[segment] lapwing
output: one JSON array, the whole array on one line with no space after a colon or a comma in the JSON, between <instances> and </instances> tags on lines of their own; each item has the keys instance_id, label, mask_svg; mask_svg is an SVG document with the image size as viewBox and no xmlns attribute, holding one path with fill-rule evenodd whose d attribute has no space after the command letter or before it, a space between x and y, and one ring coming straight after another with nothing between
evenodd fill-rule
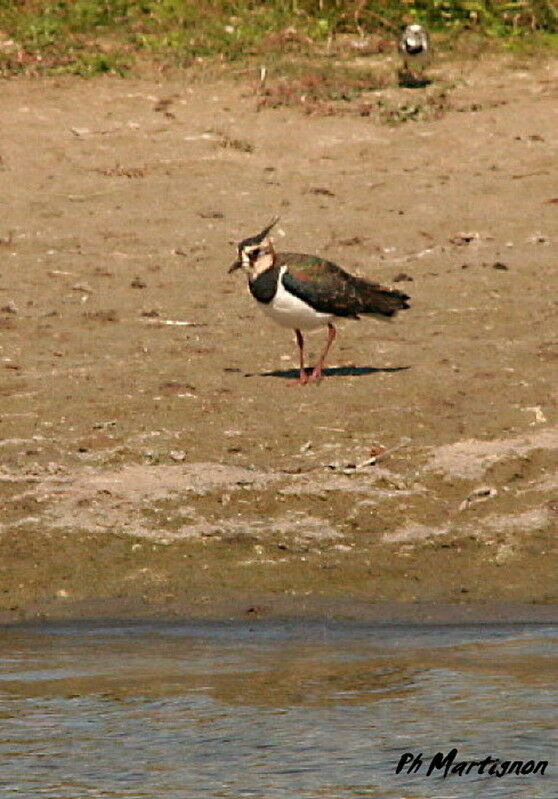
<instances>
[{"instance_id":1,"label":"lapwing","mask_svg":"<svg viewBox=\"0 0 558 799\"><path fill-rule=\"evenodd\" d=\"M399 38L398 47L400 55L402 60L404 72L416 79L418 74L422 74L429 62L430 52L429 38L425 29L420 24L411 24L406 27Z\"/></svg>"},{"instance_id":2,"label":"lapwing","mask_svg":"<svg viewBox=\"0 0 558 799\"><path fill-rule=\"evenodd\" d=\"M409 297L403 292L385 287L348 273L334 263L314 255L275 251L269 233L279 219L275 218L261 232L240 242L237 258L229 269L229 274L240 268L247 273L249 290L260 308L278 324L294 330L300 358L299 384L321 380L325 360L337 334L333 321L337 319L359 319L360 315L368 315L385 320L394 317L399 310L409 308ZM310 330L327 325L328 333L326 345L316 365L309 375L305 368L303 330Z\"/></svg>"}]
</instances>

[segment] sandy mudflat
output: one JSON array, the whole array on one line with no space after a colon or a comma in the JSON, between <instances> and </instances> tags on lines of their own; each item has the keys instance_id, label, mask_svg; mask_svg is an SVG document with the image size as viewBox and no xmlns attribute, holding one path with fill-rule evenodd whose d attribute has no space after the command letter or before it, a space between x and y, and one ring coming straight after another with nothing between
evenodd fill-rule
<instances>
[{"instance_id":1,"label":"sandy mudflat","mask_svg":"<svg viewBox=\"0 0 558 799\"><path fill-rule=\"evenodd\" d=\"M2 201L0 283L0 617L3 621L121 611L154 613L259 612L284 607L371 603L553 603L556 599L554 539L558 528L558 395L556 111L555 63L514 64L498 60L445 67L435 81L453 81L441 118L390 126L347 107L341 114L305 115L299 108L259 110L251 84L222 81L209 86L182 79L14 80L3 84L0 102ZM254 233L276 213L281 215L276 238L279 249L318 253L361 275L397 285L412 296L412 308L387 325L365 320L343 324L322 385L294 388L296 354L293 336L260 316L240 275L226 275L236 240ZM430 89L386 89L392 100L415 102ZM312 358L323 347L323 332L308 337ZM371 455L391 450L374 465Z\"/></svg>"}]
</instances>

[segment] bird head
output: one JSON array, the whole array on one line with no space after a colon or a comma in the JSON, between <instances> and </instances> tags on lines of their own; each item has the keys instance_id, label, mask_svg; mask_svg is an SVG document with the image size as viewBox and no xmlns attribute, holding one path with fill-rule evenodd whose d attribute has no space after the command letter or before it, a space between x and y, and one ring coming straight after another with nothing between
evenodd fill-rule
<instances>
[{"instance_id":1,"label":"bird head","mask_svg":"<svg viewBox=\"0 0 558 799\"><path fill-rule=\"evenodd\" d=\"M276 217L257 235L247 238L240 242L237 246L238 253L235 261L229 268L229 273L241 268L246 272L249 278L253 278L273 265L275 257L275 253L271 239L269 235L270 231L278 221L278 217Z\"/></svg>"}]
</instances>

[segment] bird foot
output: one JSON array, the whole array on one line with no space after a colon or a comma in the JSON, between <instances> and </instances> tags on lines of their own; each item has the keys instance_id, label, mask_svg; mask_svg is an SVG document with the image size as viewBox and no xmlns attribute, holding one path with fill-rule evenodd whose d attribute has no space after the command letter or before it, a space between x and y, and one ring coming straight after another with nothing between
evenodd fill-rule
<instances>
[{"instance_id":1,"label":"bird foot","mask_svg":"<svg viewBox=\"0 0 558 799\"><path fill-rule=\"evenodd\" d=\"M300 370L299 378L288 385L292 386L300 386L305 385L309 382L310 378L306 370Z\"/></svg>"},{"instance_id":2,"label":"bird foot","mask_svg":"<svg viewBox=\"0 0 558 799\"><path fill-rule=\"evenodd\" d=\"M322 366L316 366L308 378L308 382L313 382L320 383L323 377Z\"/></svg>"}]
</instances>

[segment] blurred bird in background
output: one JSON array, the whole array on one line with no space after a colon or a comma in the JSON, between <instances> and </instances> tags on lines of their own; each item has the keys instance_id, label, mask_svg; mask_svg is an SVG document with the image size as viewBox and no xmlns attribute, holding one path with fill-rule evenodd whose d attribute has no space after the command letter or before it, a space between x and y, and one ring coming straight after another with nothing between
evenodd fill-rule
<instances>
[{"instance_id":1,"label":"blurred bird in background","mask_svg":"<svg viewBox=\"0 0 558 799\"><path fill-rule=\"evenodd\" d=\"M430 44L428 35L425 29L419 24L411 24L406 27L399 37L398 48L402 61L402 68L400 72L400 83L404 85L425 85L428 81L424 74L430 59Z\"/></svg>"}]
</instances>

